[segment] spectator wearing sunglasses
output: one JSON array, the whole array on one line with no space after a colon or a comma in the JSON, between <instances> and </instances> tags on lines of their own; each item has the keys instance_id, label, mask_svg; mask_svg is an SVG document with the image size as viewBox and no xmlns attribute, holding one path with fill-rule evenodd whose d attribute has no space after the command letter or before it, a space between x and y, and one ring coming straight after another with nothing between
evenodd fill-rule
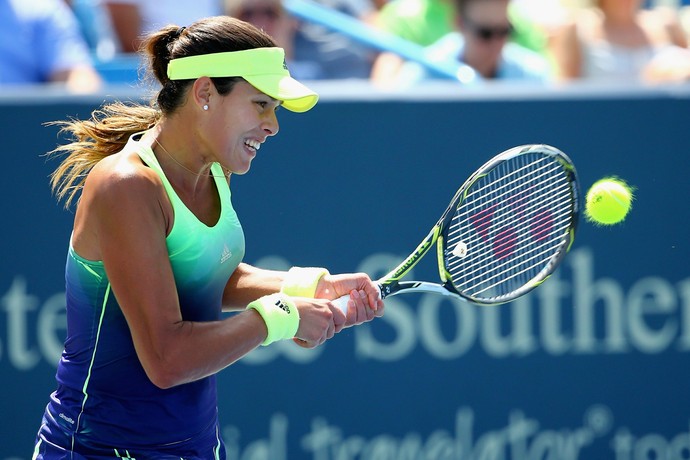
<instances>
[{"instance_id":1,"label":"spectator wearing sunglasses","mask_svg":"<svg viewBox=\"0 0 690 460\"><path fill-rule=\"evenodd\" d=\"M454 59L474 70L474 79L468 82L474 83L484 80L505 80L538 83L544 83L550 79L550 69L547 61L541 54L517 44L511 38L514 29L509 18L509 0L455 0L456 13L455 22L455 30L447 34L425 49L425 53L430 61L442 62ZM405 63L397 77L399 85L407 85L432 78L438 78L416 63Z\"/></svg>"}]
</instances>

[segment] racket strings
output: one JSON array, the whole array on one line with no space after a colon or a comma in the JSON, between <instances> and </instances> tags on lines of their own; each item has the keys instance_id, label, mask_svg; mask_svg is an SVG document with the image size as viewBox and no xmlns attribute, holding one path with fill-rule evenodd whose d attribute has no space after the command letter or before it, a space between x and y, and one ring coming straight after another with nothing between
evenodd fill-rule
<instances>
[{"instance_id":1,"label":"racket strings","mask_svg":"<svg viewBox=\"0 0 690 460\"><path fill-rule=\"evenodd\" d=\"M452 273L462 273L465 278L469 278L473 272L480 272L485 269L485 264L486 254L476 251L470 256L462 259L457 257L447 266ZM548 224L550 230L546 233L540 234L539 241L543 241L542 243L530 246L529 251L538 250L540 247L553 245L555 239L559 240L567 229L567 220L566 225L555 226ZM513 238L496 238L493 243L493 250L500 260L503 254L507 255L509 243L514 242ZM569 211L564 208L560 213L555 216L559 221L569 217ZM482 243L475 239L466 243L470 248ZM547 227L547 223L544 222L539 225L541 231ZM459 239L455 238L448 239L451 244ZM509 263L514 264L514 262Z\"/></svg>"},{"instance_id":2,"label":"racket strings","mask_svg":"<svg viewBox=\"0 0 690 460\"><path fill-rule=\"evenodd\" d=\"M455 282L462 281L464 291L477 295L502 284L504 285L503 292L507 293L523 285L532 278L540 271L548 267L543 264L550 259L554 252L554 245L558 248L563 240L564 228L553 230L546 236L550 238L539 244L530 246L529 251L524 251L518 256L500 263L494 263L489 272L486 265L486 258L477 260L473 265L460 267L462 271L458 271L454 266L450 268L451 276ZM525 279L519 275L529 275Z\"/></svg>"},{"instance_id":3,"label":"racket strings","mask_svg":"<svg viewBox=\"0 0 690 460\"><path fill-rule=\"evenodd\" d=\"M465 244L477 244L481 239L496 238L496 234L509 223L514 219L508 214L504 213L492 219L487 218L479 222L474 222L474 236L469 237ZM558 197L553 202L549 203L550 210L557 212L559 217L565 218L567 223L571 207L571 203L570 196L567 194L568 190L567 184L562 184L561 187L553 190L554 194ZM521 217L529 219L530 218L537 219L538 225L530 227L532 231L538 230L540 231L548 227L550 222L545 216L538 217L538 213L543 213L544 207L543 201L533 203L522 211ZM451 237L459 239L466 235L456 235L461 231L460 226L462 222L463 215L459 215L454 219L449 233ZM494 247L498 243L494 239ZM502 241L501 245L506 244Z\"/></svg>"},{"instance_id":4,"label":"racket strings","mask_svg":"<svg viewBox=\"0 0 690 460\"><path fill-rule=\"evenodd\" d=\"M522 192L516 192L520 185L516 179L499 186L495 185L506 179L507 175L480 188L485 195L478 195L476 190L466 197L475 195L480 197L474 200L465 200L458 210L450 228L455 228L472 216L483 216L472 221L474 230L479 235L493 237L492 233L497 231L508 221L515 220L516 215L520 217L532 217L536 211L543 208L544 200L556 196L559 201L551 201L550 208L555 209L559 203L568 209L571 207L570 188L567 182L559 179L564 179L555 175L561 170L557 166L530 178L526 176L522 178L523 182L531 181L530 186L526 191L531 193L534 189L549 193L548 197L544 195L540 197L541 201L536 201L534 197ZM511 206L518 209L514 215L505 212L499 213L494 212L498 205L512 195L518 197ZM486 190L493 187L494 191L504 189L509 186L513 186L499 194L494 194L487 198ZM534 181L544 178L556 185L550 186L544 181L535 185ZM530 201L529 205L516 204L519 200ZM452 234L458 230L451 230ZM524 172L524 167L519 170Z\"/></svg>"},{"instance_id":5,"label":"racket strings","mask_svg":"<svg viewBox=\"0 0 690 460\"><path fill-rule=\"evenodd\" d=\"M456 211L448 233L444 255L447 270L455 287L471 296L498 297L509 294L525 285L544 271L548 270L553 256L559 252L566 239L573 210L572 190L569 179L557 160L525 155L504 162L475 181L465 199ZM454 248L459 244L467 250L456 254Z\"/></svg>"},{"instance_id":6,"label":"racket strings","mask_svg":"<svg viewBox=\"0 0 690 460\"><path fill-rule=\"evenodd\" d=\"M484 185L479 187L466 195L463 204L470 208L488 204L510 196L522 184L528 181L535 181L545 177L551 180L558 180L554 173L562 172L558 164L551 163L543 165L529 172L527 167L535 165L526 165L518 169L511 171L510 173ZM531 176L520 176L521 172L531 174ZM487 193L491 193L491 198L487 200ZM480 200L480 205L474 204Z\"/></svg>"},{"instance_id":7,"label":"racket strings","mask_svg":"<svg viewBox=\"0 0 690 460\"><path fill-rule=\"evenodd\" d=\"M562 232L554 232L550 235L555 235L556 238L542 244L532 247L531 251L522 255L522 259L518 263L510 262L505 262L497 265L493 268L491 277L481 270L486 269L478 264L475 270L467 272L463 269L464 281L465 285L464 290L476 295L486 292L504 283L510 279L514 279L520 275L530 273L534 274L535 269L541 270L544 269L544 260L548 260L553 253L553 241L562 241ZM521 280L515 283L516 286L521 286L529 279ZM508 292L513 291L515 288L510 288Z\"/></svg>"}]
</instances>

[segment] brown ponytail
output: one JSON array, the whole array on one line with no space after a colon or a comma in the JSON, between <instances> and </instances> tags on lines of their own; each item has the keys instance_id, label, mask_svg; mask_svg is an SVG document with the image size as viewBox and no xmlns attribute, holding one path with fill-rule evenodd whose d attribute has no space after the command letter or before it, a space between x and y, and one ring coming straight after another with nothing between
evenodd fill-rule
<instances>
[{"instance_id":1,"label":"brown ponytail","mask_svg":"<svg viewBox=\"0 0 690 460\"><path fill-rule=\"evenodd\" d=\"M171 114L183 104L187 92L194 80L171 81L167 76L167 67L171 59L195 55L276 46L272 38L252 25L228 16L219 16L200 20L187 27L167 26L149 35L143 43L140 52L146 60L148 71L161 87L151 105L129 104L118 102L108 104L94 111L90 119L85 121L79 120L58 121L50 124L61 126L61 133L67 133L73 139L71 143L57 147L48 155L65 155L64 159L51 176L51 187L59 200L64 200L66 208L71 205L81 190L89 172L101 159L121 151L132 135L152 128L162 117ZM230 92L238 77L211 79L220 95L225 95Z\"/></svg>"}]
</instances>

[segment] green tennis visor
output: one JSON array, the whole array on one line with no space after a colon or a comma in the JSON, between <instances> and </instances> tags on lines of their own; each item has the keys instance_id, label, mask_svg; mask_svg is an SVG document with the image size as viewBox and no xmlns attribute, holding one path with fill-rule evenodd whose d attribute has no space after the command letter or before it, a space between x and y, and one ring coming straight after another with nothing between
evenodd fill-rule
<instances>
[{"instance_id":1,"label":"green tennis visor","mask_svg":"<svg viewBox=\"0 0 690 460\"><path fill-rule=\"evenodd\" d=\"M290 76L285 60L285 54L283 48L273 47L266 47L230 52L214 53L190 56L174 59L169 62L167 73L170 80L180 80L195 79L203 76L212 77L241 77L260 91L275 99L282 101L282 106L293 112L305 112L312 108L318 101L318 94Z\"/></svg>"}]
</instances>

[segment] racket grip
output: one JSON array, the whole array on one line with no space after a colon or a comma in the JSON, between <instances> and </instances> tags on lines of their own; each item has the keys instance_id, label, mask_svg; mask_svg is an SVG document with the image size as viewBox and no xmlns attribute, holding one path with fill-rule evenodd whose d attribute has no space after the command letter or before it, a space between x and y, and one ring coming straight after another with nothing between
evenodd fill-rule
<instances>
[{"instance_id":1,"label":"racket grip","mask_svg":"<svg viewBox=\"0 0 690 460\"><path fill-rule=\"evenodd\" d=\"M350 295L348 294L343 296L342 296L332 301L332 303L336 306L345 314L347 314L348 304L349 298L350 300Z\"/></svg>"},{"instance_id":2,"label":"racket grip","mask_svg":"<svg viewBox=\"0 0 690 460\"><path fill-rule=\"evenodd\" d=\"M338 298L333 300L332 303L336 306L345 314L347 314L348 306L348 302L350 297L349 293ZM382 287L381 284L377 284L379 290L381 294L381 299L385 298L386 296Z\"/></svg>"}]
</instances>

